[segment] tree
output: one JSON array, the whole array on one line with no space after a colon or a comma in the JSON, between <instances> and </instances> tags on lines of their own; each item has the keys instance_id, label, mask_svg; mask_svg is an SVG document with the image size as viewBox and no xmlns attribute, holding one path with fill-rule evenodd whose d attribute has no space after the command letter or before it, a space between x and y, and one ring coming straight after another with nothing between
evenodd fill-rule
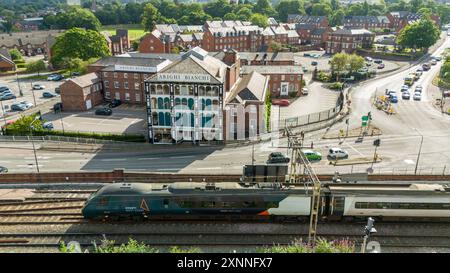
<instances>
[{"instance_id":1,"label":"tree","mask_svg":"<svg viewBox=\"0 0 450 273\"><path fill-rule=\"evenodd\" d=\"M283 0L276 6L276 10L278 13L278 17L280 21L285 22L287 21L288 14L306 14L304 9L303 7L303 3L298 0Z\"/></svg>"},{"instance_id":2,"label":"tree","mask_svg":"<svg viewBox=\"0 0 450 273\"><path fill-rule=\"evenodd\" d=\"M38 116L37 114L33 114L35 115L23 116L22 116L17 120L13 123L7 126L7 130L12 133L16 133L22 135L30 135L31 125L32 124L34 132L35 131L39 131L43 130L42 123L39 121L35 121Z\"/></svg>"},{"instance_id":3,"label":"tree","mask_svg":"<svg viewBox=\"0 0 450 273\"><path fill-rule=\"evenodd\" d=\"M243 7L237 11L236 15L238 16L239 20L244 20L249 21L253 13L252 12L251 8L247 7Z\"/></svg>"},{"instance_id":4,"label":"tree","mask_svg":"<svg viewBox=\"0 0 450 273\"><path fill-rule=\"evenodd\" d=\"M276 42L272 42L269 44L269 48L270 48L272 52L278 52L282 50L282 45L280 43Z\"/></svg>"},{"instance_id":5,"label":"tree","mask_svg":"<svg viewBox=\"0 0 450 273\"><path fill-rule=\"evenodd\" d=\"M223 20L239 20L239 18L237 14L233 13L228 13L223 16Z\"/></svg>"},{"instance_id":6,"label":"tree","mask_svg":"<svg viewBox=\"0 0 450 273\"><path fill-rule=\"evenodd\" d=\"M54 28L63 29L69 29L77 27L82 28L99 31L101 26L100 22L97 18L90 10L77 7L69 7L66 11L58 13L55 15L48 15L44 17L44 23L49 26Z\"/></svg>"},{"instance_id":7,"label":"tree","mask_svg":"<svg viewBox=\"0 0 450 273\"><path fill-rule=\"evenodd\" d=\"M440 36L440 30L430 18L426 16L419 21L412 23L401 30L397 38L397 43L404 47L417 49L418 48L424 50L436 43Z\"/></svg>"},{"instance_id":8,"label":"tree","mask_svg":"<svg viewBox=\"0 0 450 273\"><path fill-rule=\"evenodd\" d=\"M345 53L337 53L331 58L330 63L332 74L337 74L337 81L339 81L340 75L347 71L347 65L349 62L349 55Z\"/></svg>"},{"instance_id":9,"label":"tree","mask_svg":"<svg viewBox=\"0 0 450 273\"><path fill-rule=\"evenodd\" d=\"M409 2L410 6L410 11L415 13L424 5L423 0L412 0Z\"/></svg>"},{"instance_id":10,"label":"tree","mask_svg":"<svg viewBox=\"0 0 450 273\"><path fill-rule=\"evenodd\" d=\"M20 51L16 49L11 49L13 50L9 50L9 52L13 61L18 61L23 59L23 57Z\"/></svg>"},{"instance_id":11,"label":"tree","mask_svg":"<svg viewBox=\"0 0 450 273\"><path fill-rule=\"evenodd\" d=\"M257 13L255 13L251 16L250 20L252 24L257 25L261 27L267 27L268 25L268 19L265 15Z\"/></svg>"},{"instance_id":12,"label":"tree","mask_svg":"<svg viewBox=\"0 0 450 273\"><path fill-rule=\"evenodd\" d=\"M212 2L208 2L204 7L204 11L208 14L213 17L224 17L224 15L231 12L232 11L232 7L229 3L229 1L223 0L217 0Z\"/></svg>"},{"instance_id":13,"label":"tree","mask_svg":"<svg viewBox=\"0 0 450 273\"><path fill-rule=\"evenodd\" d=\"M154 29L155 25L160 19L161 15L157 9L151 3L147 3L144 8L143 13L141 18L142 20L142 26L143 24L145 30L147 31L151 31Z\"/></svg>"},{"instance_id":14,"label":"tree","mask_svg":"<svg viewBox=\"0 0 450 273\"><path fill-rule=\"evenodd\" d=\"M82 59L78 58L74 58L64 57L62 61L62 64L64 68L69 70L69 74L71 74L73 72L83 72L85 69L86 65L84 61Z\"/></svg>"},{"instance_id":15,"label":"tree","mask_svg":"<svg viewBox=\"0 0 450 273\"><path fill-rule=\"evenodd\" d=\"M86 61L92 58L97 58L110 55L110 51L107 44L105 37L101 34L95 31L76 28L74 28L67 31L62 35L57 38L55 43L52 48L53 55L52 53L51 63L56 67L60 67L64 66L64 58L74 59L77 58Z\"/></svg>"},{"instance_id":16,"label":"tree","mask_svg":"<svg viewBox=\"0 0 450 273\"><path fill-rule=\"evenodd\" d=\"M353 54L348 56L348 67L349 73L355 72L356 71L364 67L365 65L365 63L364 58L355 54Z\"/></svg>"},{"instance_id":17,"label":"tree","mask_svg":"<svg viewBox=\"0 0 450 273\"><path fill-rule=\"evenodd\" d=\"M26 65L26 72L29 73L35 73L37 72L38 74L43 71L47 69L45 62L42 60L37 60L39 61L32 62Z\"/></svg>"},{"instance_id":18,"label":"tree","mask_svg":"<svg viewBox=\"0 0 450 273\"><path fill-rule=\"evenodd\" d=\"M316 3L318 4L314 4L312 7L311 15L316 16L329 16L332 12L330 5L323 3Z\"/></svg>"},{"instance_id":19,"label":"tree","mask_svg":"<svg viewBox=\"0 0 450 273\"><path fill-rule=\"evenodd\" d=\"M256 4L253 9L254 14L255 13L259 13L268 16L274 16L276 13L277 12L273 9L268 0L258 0Z\"/></svg>"}]
</instances>

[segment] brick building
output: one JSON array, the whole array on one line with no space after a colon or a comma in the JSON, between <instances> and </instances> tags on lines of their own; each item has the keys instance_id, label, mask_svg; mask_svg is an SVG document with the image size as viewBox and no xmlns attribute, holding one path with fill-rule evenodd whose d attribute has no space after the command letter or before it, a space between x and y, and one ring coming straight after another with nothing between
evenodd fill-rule
<instances>
[{"instance_id":1,"label":"brick building","mask_svg":"<svg viewBox=\"0 0 450 273\"><path fill-rule=\"evenodd\" d=\"M15 32L8 34L0 34L0 48L13 49L17 49L24 55L30 56L37 54L49 54L50 52L49 47L50 49L49 41L55 41L56 37L61 35L65 32L62 30L49 30L47 31L19 32Z\"/></svg>"},{"instance_id":2,"label":"brick building","mask_svg":"<svg viewBox=\"0 0 450 273\"><path fill-rule=\"evenodd\" d=\"M290 52L274 52L276 53L268 52L239 52L239 56L241 61L241 66L252 65L295 65L294 53Z\"/></svg>"},{"instance_id":3,"label":"brick building","mask_svg":"<svg viewBox=\"0 0 450 273\"><path fill-rule=\"evenodd\" d=\"M131 49L130 40L128 34L128 30L124 29L117 29L115 35L112 35L107 31L100 32L102 33L106 40L111 53L113 56L123 54Z\"/></svg>"},{"instance_id":4,"label":"brick building","mask_svg":"<svg viewBox=\"0 0 450 273\"><path fill-rule=\"evenodd\" d=\"M329 54L340 53L338 52L352 53L358 48L370 48L372 47L375 34L365 29L338 29L330 33L326 45L326 52Z\"/></svg>"},{"instance_id":5,"label":"brick building","mask_svg":"<svg viewBox=\"0 0 450 273\"><path fill-rule=\"evenodd\" d=\"M419 20L423 17L423 14L419 13L412 13L408 11L397 11L395 12L390 12L386 14L386 16L390 21L392 30L393 28L395 32L400 32L406 25L410 24ZM431 15L431 19L435 22L439 28L441 24L440 17L436 15Z\"/></svg>"},{"instance_id":6,"label":"brick building","mask_svg":"<svg viewBox=\"0 0 450 273\"><path fill-rule=\"evenodd\" d=\"M241 71L241 75L247 75L254 71L265 76L269 76L269 89L271 93L272 97L278 97L299 96L301 95L303 75L303 71L301 66L277 65L266 65L262 66L243 66Z\"/></svg>"},{"instance_id":7,"label":"brick building","mask_svg":"<svg viewBox=\"0 0 450 273\"><path fill-rule=\"evenodd\" d=\"M16 66L14 62L13 62L10 54L8 50L6 49L0 48L0 72L14 71L16 70Z\"/></svg>"},{"instance_id":8,"label":"brick building","mask_svg":"<svg viewBox=\"0 0 450 273\"><path fill-rule=\"evenodd\" d=\"M331 29L329 28L319 28L312 30L310 34L310 43L313 45L318 45L324 48L328 39L329 33L330 35Z\"/></svg>"},{"instance_id":9,"label":"brick building","mask_svg":"<svg viewBox=\"0 0 450 273\"><path fill-rule=\"evenodd\" d=\"M288 23L303 24L312 25L316 28L328 28L329 24L328 20L326 16L312 16L304 15L292 14L288 14L288 20L287 18Z\"/></svg>"},{"instance_id":10,"label":"brick building","mask_svg":"<svg viewBox=\"0 0 450 273\"><path fill-rule=\"evenodd\" d=\"M199 47L197 47L182 55L181 59L174 62L146 80L146 96L148 119L148 137L151 143L176 143L182 141L196 142L209 141L222 141L226 138L225 133L234 129L227 129L228 123L225 117L229 112L226 107L226 99L231 93L230 100L235 105L242 102L257 105L264 104L264 91L260 90L262 84L255 84L262 79L252 75L242 80L239 75L240 65L239 56L235 50L228 50L218 59ZM249 133L250 128L257 131L264 128L259 126L249 127L244 135ZM255 121L248 120L249 116L245 116L245 124L255 125ZM262 113L256 115L256 125L261 122L258 118ZM251 83L251 87L245 89L246 83Z\"/></svg>"},{"instance_id":11,"label":"brick building","mask_svg":"<svg viewBox=\"0 0 450 273\"><path fill-rule=\"evenodd\" d=\"M101 104L103 101L103 89L101 80L96 73L90 73L85 75L71 79L65 82L60 86L61 92L61 102L62 102L64 111L86 111L90 109L94 106Z\"/></svg>"},{"instance_id":12,"label":"brick building","mask_svg":"<svg viewBox=\"0 0 450 273\"><path fill-rule=\"evenodd\" d=\"M96 72L103 83L104 95L104 99L107 101L118 99L125 103L138 104L142 105L145 103L144 98L144 80L159 71L171 63L168 59L153 57L154 58L134 57L126 57L112 56L103 58L90 66L88 71Z\"/></svg>"},{"instance_id":13,"label":"brick building","mask_svg":"<svg viewBox=\"0 0 450 273\"><path fill-rule=\"evenodd\" d=\"M388 29L392 28L391 20L386 16L349 16L344 18L343 23L344 27L347 28L351 28L362 29L360 28L369 29Z\"/></svg>"}]
</instances>

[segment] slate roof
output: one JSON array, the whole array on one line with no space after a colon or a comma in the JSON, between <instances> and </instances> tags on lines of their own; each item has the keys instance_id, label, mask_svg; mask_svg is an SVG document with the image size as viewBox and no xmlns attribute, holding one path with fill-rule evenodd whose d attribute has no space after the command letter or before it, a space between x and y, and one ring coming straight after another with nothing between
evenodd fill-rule
<instances>
[{"instance_id":1,"label":"slate roof","mask_svg":"<svg viewBox=\"0 0 450 273\"><path fill-rule=\"evenodd\" d=\"M288 14L288 20L289 22L293 21L296 23L310 23L308 24L315 23L319 23L327 17L323 16L313 16L294 14Z\"/></svg>"},{"instance_id":2,"label":"slate roof","mask_svg":"<svg viewBox=\"0 0 450 273\"><path fill-rule=\"evenodd\" d=\"M245 104L246 101L255 101L264 102L266 94L268 87L268 77L262 75L254 71L249 74L243 76L239 81L228 94L226 99L226 103L240 103Z\"/></svg>"},{"instance_id":3,"label":"slate roof","mask_svg":"<svg viewBox=\"0 0 450 273\"><path fill-rule=\"evenodd\" d=\"M241 74L249 74L253 71L255 71L261 74L303 74L303 71L301 66L289 65L259 65L257 66L242 66Z\"/></svg>"},{"instance_id":4,"label":"slate roof","mask_svg":"<svg viewBox=\"0 0 450 273\"><path fill-rule=\"evenodd\" d=\"M91 85L96 83L100 80L97 75L96 73L90 73L68 80L74 83L83 88Z\"/></svg>"}]
</instances>

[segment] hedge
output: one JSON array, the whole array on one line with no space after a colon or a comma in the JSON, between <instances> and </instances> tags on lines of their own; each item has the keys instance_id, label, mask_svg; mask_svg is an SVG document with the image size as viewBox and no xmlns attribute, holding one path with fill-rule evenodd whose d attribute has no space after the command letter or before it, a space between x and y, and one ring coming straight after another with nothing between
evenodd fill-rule
<instances>
[{"instance_id":1,"label":"hedge","mask_svg":"<svg viewBox=\"0 0 450 273\"><path fill-rule=\"evenodd\" d=\"M90 133L82 132L64 132L56 130L49 131L45 130L43 131L33 131L33 136L60 136L65 137L84 138L88 138L104 140L120 141L131 142L146 142L145 136L138 134L125 134L121 135L115 134ZM30 132L25 132L16 130L12 130L7 128L3 130L5 135L16 136L25 136L30 135Z\"/></svg>"}]
</instances>

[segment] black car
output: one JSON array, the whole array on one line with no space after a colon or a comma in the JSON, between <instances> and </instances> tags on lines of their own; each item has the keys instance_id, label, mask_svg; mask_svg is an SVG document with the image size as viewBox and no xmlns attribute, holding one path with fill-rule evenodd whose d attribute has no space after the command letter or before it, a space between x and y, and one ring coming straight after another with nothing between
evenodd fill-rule
<instances>
[{"instance_id":1,"label":"black car","mask_svg":"<svg viewBox=\"0 0 450 273\"><path fill-rule=\"evenodd\" d=\"M274 152L270 154L268 160L267 159L267 164L282 163L289 163L290 161L290 159L282 154L283 153L278 152Z\"/></svg>"},{"instance_id":2,"label":"black car","mask_svg":"<svg viewBox=\"0 0 450 273\"><path fill-rule=\"evenodd\" d=\"M54 104L53 109L53 110L55 113L58 112L62 111L63 107L62 103L59 102L59 103Z\"/></svg>"},{"instance_id":3,"label":"black car","mask_svg":"<svg viewBox=\"0 0 450 273\"><path fill-rule=\"evenodd\" d=\"M0 166L0 173L8 173L8 169L6 167Z\"/></svg>"},{"instance_id":4,"label":"black car","mask_svg":"<svg viewBox=\"0 0 450 273\"><path fill-rule=\"evenodd\" d=\"M122 104L121 100L115 99L109 104L110 109L111 108L114 108Z\"/></svg>"},{"instance_id":5,"label":"black car","mask_svg":"<svg viewBox=\"0 0 450 273\"><path fill-rule=\"evenodd\" d=\"M383 61L380 59L376 59L375 58L374 63L381 64Z\"/></svg>"},{"instance_id":6,"label":"black car","mask_svg":"<svg viewBox=\"0 0 450 273\"><path fill-rule=\"evenodd\" d=\"M71 74L74 78L75 76L79 76L82 74L79 72L74 72Z\"/></svg>"},{"instance_id":7,"label":"black car","mask_svg":"<svg viewBox=\"0 0 450 273\"><path fill-rule=\"evenodd\" d=\"M95 112L96 115L104 115L108 116L112 114L112 110L109 108L99 108L101 109L97 109Z\"/></svg>"},{"instance_id":8,"label":"black car","mask_svg":"<svg viewBox=\"0 0 450 273\"><path fill-rule=\"evenodd\" d=\"M44 99L45 98L52 98L57 96L57 94L52 92L47 91L42 93Z\"/></svg>"}]
</instances>

